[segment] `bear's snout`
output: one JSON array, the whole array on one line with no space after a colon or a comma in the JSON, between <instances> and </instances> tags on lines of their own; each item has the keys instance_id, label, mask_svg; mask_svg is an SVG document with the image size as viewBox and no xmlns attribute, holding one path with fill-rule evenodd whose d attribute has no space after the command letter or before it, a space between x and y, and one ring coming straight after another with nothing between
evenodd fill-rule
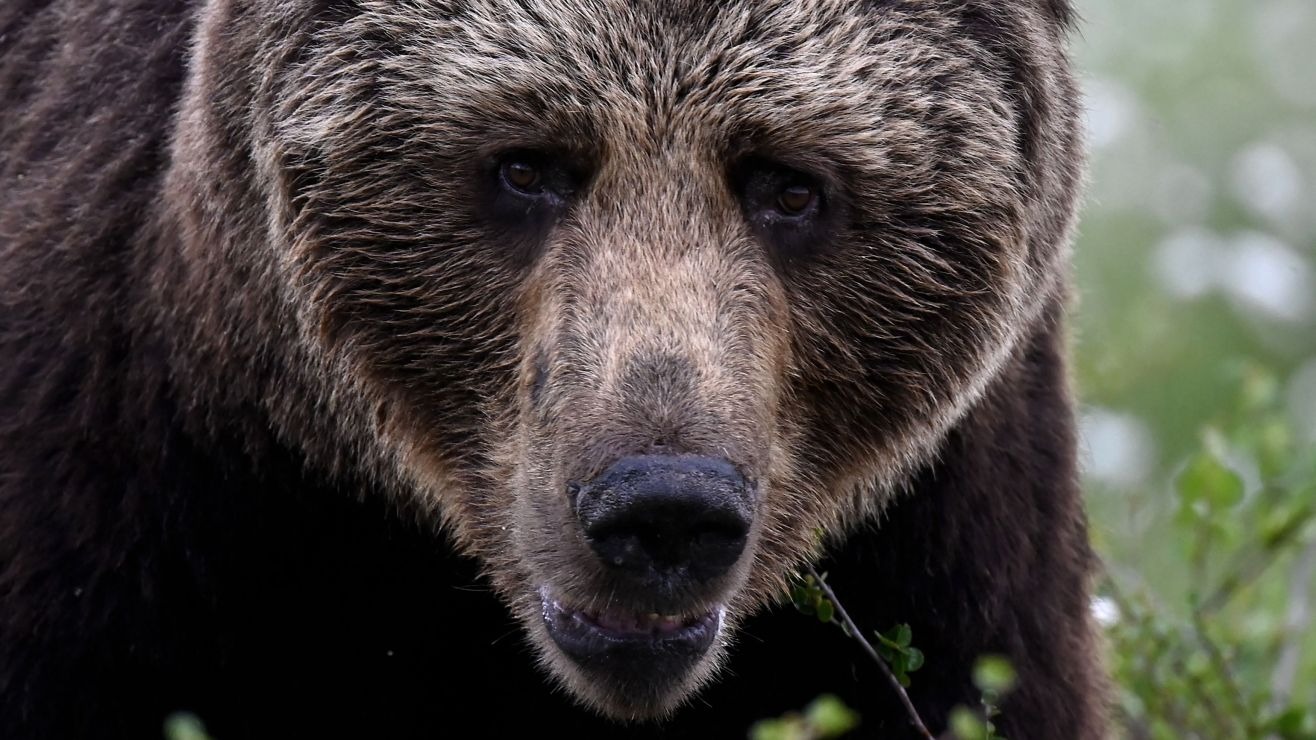
<instances>
[{"instance_id":1,"label":"bear's snout","mask_svg":"<svg viewBox=\"0 0 1316 740\"><path fill-rule=\"evenodd\" d=\"M575 486L572 503L588 544L607 569L617 577L632 580L637 586L666 591L700 585L724 575L738 560L745 548L753 517L753 486L726 460L701 456L638 455L621 458L588 484Z\"/></svg>"}]
</instances>

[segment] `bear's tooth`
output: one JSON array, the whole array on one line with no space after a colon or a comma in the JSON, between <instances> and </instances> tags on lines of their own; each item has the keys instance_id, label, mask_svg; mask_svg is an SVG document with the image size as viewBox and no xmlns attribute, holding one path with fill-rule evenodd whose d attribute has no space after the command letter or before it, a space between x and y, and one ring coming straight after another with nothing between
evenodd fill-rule
<instances>
[{"instance_id":1,"label":"bear's tooth","mask_svg":"<svg viewBox=\"0 0 1316 740\"><path fill-rule=\"evenodd\" d=\"M683 621L681 618L674 616L663 616L658 621L656 626L659 632L668 633L673 632L681 628Z\"/></svg>"}]
</instances>

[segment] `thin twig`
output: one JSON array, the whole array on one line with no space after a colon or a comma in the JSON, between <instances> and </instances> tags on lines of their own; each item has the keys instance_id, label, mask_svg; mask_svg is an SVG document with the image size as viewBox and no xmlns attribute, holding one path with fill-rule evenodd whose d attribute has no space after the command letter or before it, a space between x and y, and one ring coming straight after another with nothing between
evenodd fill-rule
<instances>
[{"instance_id":1,"label":"thin twig","mask_svg":"<svg viewBox=\"0 0 1316 740\"><path fill-rule=\"evenodd\" d=\"M1230 575L1223 579L1214 592L1202 601L1198 609L1205 617L1226 606L1234 596L1257 580L1286 550L1286 545L1297 539L1312 516L1309 506L1290 517L1283 528L1269 537L1260 552L1254 549L1240 553L1226 571Z\"/></svg>"},{"instance_id":2,"label":"thin twig","mask_svg":"<svg viewBox=\"0 0 1316 740\"><path fill-rule=\"evenodd\" d=\"M878 665L904 706L913 725L921 736L927 740L936 740L922 720L904 688L900 683L889 666L855 624L831 588L822 578L813 566L809 566L808 571L834 606L837 614L852 636L860 642L865 651Z\"/></svg>"},{"instance_id":3,"label":"thin twig","mask_svg":"<svg viewBox=\"0 0 1316 740\"><path fill-rule=\"evenodd\" d=\"M1267 549L1260 554L1250 551L1237 556L1234 564L1229 567L1228 572L1232 574L1225 577L1211 594L1201 602L1198 610L1204 617L1214 614L1229 604L1233 598L1259 579L1279 557L1283 552L1282 548L1276 547Z\"/></svg>"}]
</instances>

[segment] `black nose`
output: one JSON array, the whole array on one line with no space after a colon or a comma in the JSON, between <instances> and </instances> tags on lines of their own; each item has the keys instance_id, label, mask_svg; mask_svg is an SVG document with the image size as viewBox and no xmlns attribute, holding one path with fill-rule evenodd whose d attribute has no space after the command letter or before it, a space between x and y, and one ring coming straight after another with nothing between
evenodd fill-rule
<instances>
[{"instance_id":1,"label":"black nose","mask_svg":"<svg viewBox=\"0 0 1316 740\"><path fill-rule=\"evenodd\" d=\"M589 485L581 486L575 498L576 512L591 547L607 567L643 578L657 576L703 581L722 575L736 562L744 548L752 517L750 486L728 461L689 456L644 455L621 458Z\"/></svg>"}]
</instances>

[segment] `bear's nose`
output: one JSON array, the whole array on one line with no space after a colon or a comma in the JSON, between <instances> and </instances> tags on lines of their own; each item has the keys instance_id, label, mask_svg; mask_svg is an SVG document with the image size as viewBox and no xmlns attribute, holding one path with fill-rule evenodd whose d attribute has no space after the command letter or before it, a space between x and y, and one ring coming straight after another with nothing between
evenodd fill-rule
<instances>
[{"instance_id":1,"label":"bear's nose","mask_svg":"<svg viewBox=\"0 0 1316 740\"><path fill-rule=\"evenodd\" d=\"M753 511L751 489L745 478L726 460L693 456L641 455L621 458L588 485L579 486L575 496L575 509L589 545L607 567L643 580L655 578L704 582L722 575L737 561L745 546Z\"/></svg>"}]
</instances>

